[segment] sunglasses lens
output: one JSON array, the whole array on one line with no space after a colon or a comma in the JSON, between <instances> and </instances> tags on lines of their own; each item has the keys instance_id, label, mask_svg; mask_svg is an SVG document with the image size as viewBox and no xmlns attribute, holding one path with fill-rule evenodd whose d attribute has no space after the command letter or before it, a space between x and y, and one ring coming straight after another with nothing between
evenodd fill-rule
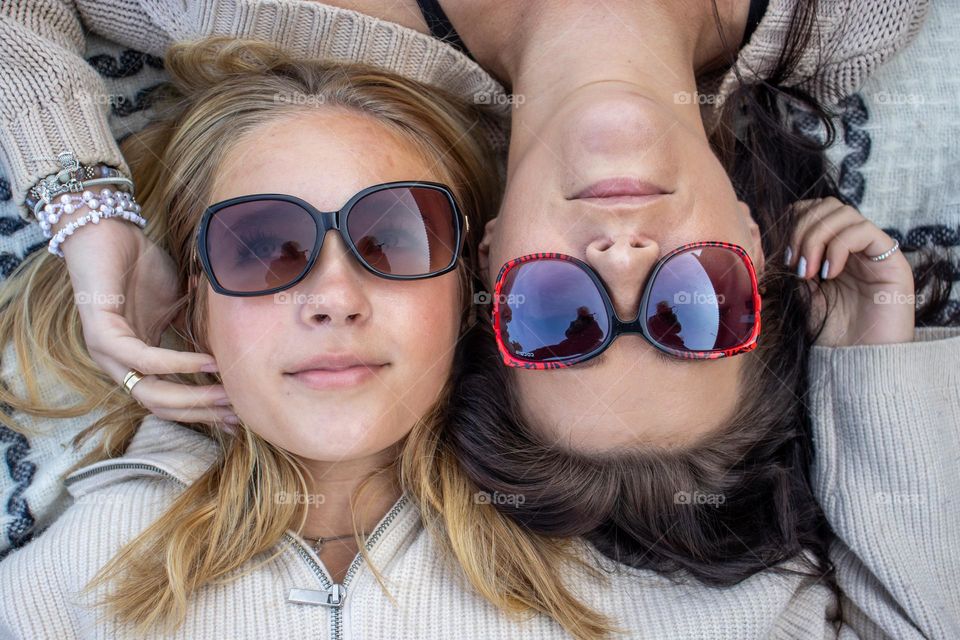
<instances>
[{"instance_id":1,"label":"sunglasses lens","mask_svg":"<svg viewBox=\"0 0 960 640\"><path fill-rule=\"evenodd\" d=\"M264 199L231 205L218 211L212 216L207 230L206 245L213 277L221 286L233 292L248 293L268 290L289 284L303 273L316 239L317 228L309 213L296 204L280 200Z\"/></svg>"},{"instance_id":2,"label":"sunglasses lens","mask_svg":"<svg viewBox=\"0 0 960 640\"><path fill-rule=\"evenodd\" d=\"M398 276L422 276L439 272L451 266L456 261L458 240L456 216L452 199L443 191L427 187L394 187L373 192L355 203L347 217L347 231L363 260L374 270L382 274Z\"/></svg>"},{"instance_id":3,"label":"sunglasses lens","mask_svg":"<svg viewBox=\"0 0 960 640\"><path fill-rule=\"evenodd\" d=\"M756 313L753 282L749 270L742 257L732 249L710 246L693 248L675 255L666 262L656 274L644 316L647 327L653 339L666 348L680 352L712 351L733 349L746 343L752 335Z\"/></svg>"},{"instance_id":4,"label":"sunglasses lens","mask_svg":"<svg viewBox=\"0 0 960 640\"><path fill-rule=\"evenodd\" d=\"M518 264L505 273L496 303L502 345L512 357L521 360L540 363L568 361L595 351L604 342L609 330L608 318L602 297L594 282L587 273L576 264L565 260L539 259Z\"/></svg>"}]
</instances>

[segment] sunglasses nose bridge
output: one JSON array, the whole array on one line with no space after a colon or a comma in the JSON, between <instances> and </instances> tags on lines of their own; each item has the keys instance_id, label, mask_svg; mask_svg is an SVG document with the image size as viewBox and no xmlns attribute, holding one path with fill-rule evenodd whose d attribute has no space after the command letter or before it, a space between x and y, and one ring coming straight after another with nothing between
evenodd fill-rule
<instances>
[{"instance_id":1,"label":"sunglasses nose bridge","mask_svg":"<svg viewBox=\"0 0 960 640\"><path fill-rule=\"evenodd\" d=\"M316 210L311 211L318 228L314 254L318 255L322 249L325 237L328 231L332 230L341 234L341 238L346 242L345 232L342 228L340 211L325 212Z\"/></svg>"}]
</instances>

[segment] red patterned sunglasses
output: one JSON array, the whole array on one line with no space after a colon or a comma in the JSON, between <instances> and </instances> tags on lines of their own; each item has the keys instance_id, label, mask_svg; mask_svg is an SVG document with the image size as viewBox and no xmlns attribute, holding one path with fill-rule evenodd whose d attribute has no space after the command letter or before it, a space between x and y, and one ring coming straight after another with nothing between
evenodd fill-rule
<instances>
[{"instance_id":1,"label":"red patterned sunglasses","mask_svg":"<svg viewBox=\"0 0 960 640\"><path fill-rule=\"evenodd\" d=\"M575 257L554 253L536 253L506 262L497 277L493 308L494 333L505 365L534 369L551 369L572 366L598 356L621 334L638 333L659 350L681 359L713 359L735 355L755 349L759 335L761 300L754 266L743 247L723 242L705 241L682 245L659 260L646 282L636 318L625 323L616 315L607 288L592 267Z\"/></svg>"}]
</instances>

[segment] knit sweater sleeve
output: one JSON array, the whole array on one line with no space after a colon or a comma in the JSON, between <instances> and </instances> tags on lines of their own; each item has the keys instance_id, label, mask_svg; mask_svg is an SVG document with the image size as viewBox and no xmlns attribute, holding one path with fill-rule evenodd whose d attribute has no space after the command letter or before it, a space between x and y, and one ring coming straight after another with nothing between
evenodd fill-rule
<instances>
[{"instance_id":1,"label":"knit sweater sleeve","mask_svg":"<svg viewBox=\"0 0 960 640\"><path fill-rule=\"evenodd\" d=\"M830 551L843 595L844 631L857 637L928 638L960 638L960 498L960 328L919 329L914 343L832 348L814 347L810 356L811 403L815 457L812 478L815 492L837 537Z\"/></svg>"},{"instance_id":2,"label":"knit sweater sleeve","mask_svg":"<svg viewBox=\"0 0 960 640\"><path fill-rule=\"evenodd\" d=\"M61 169L56 159L58 153L69 150L84 164L104 163L118 168L128 176L129 170L111 133L107 119L110 97L100 76L82 57L86 46L86 32L75 2L68 0L7 0L0 3L0 167L8 176L14 201L22 205L29 189L42 178ZM21 205L21 215L26 215L26 207Z\"/></svg>"},{"instance_id":3,"label":"knit sweater sleeve","mask_svg":"<svg viewBox=\"0 0 960 640\"><path fill-rule=\"evenodd\" d=\"M796 67L790 76L779 80L783 86L800 86L823 104L833 105L846 96L856 92L871 74L914 40L922 28L931 6L930 0L889 0L879 3L874 0L819 0L810 22L810 37L799 52ZM709 93L716 93L710 103L714 108L705 114L711 126L715 126L718 109L740 84L741 79L748 84L769 78L788 42L796 13L804 4L804 0L770 0L767 10L749 41L740 51L733 67L713 86L701 87Z\"/></svg>"},{"instance_id":4,"label":"knit sweater sleeve","mask_svg":"<svg viewBox=\"0 0 960 640\"><path fill-rule=\"evenodd\" d=\"M187 3L126 0L0 0L0 170L8 174L14 203L22 205L29 189L42 178L58 170L57 153L70 150L81 163L103 163L116 167L129 177L129 170L110 130L108 119L111 96L96 71L83 59L88 33L160 57L173 42L215 35L270 41L294 56L344 62L363 62L439 88L476 102L479 95L488 106L491 122L481 126L499 152L506 148L505 123L510 107L501 97L505 89L468 57L436 38L375 17L318 2L277 2L273 0L195 0ZM20 207L22 216L27 217L26 206Z\"/></svg>"}]
</instances>

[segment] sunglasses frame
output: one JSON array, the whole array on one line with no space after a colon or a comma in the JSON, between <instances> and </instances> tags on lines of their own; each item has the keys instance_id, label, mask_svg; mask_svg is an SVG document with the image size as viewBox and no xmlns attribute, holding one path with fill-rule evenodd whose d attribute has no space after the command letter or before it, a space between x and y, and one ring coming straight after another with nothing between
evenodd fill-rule
<instances>
[{"instance_id":1,"label":"sunglasses frame","mask_svg":"<svg viewBox=\"0 0 960 640\"><path fill-rule=\"evenodd\" d=\"M303 280L313 267L321 251L327 231L336 230L354 257L366 270L376 276L391 280L419 280L440 276L455 269L460 258L467 226L466 221L450 188L440 183L423 181L397 181L370 186L353 195L340 210L327 212L321 211L303 199L291 195L271 193L245 195L221 201L207 207L202 216L198 230L197 245L202 267L215 293L236 297L250 297L268 295L289 289ZM222 286L215 277L207 247L208 230L214 217L218 212L231 206L248 202L267 200L284 201L298 206L311 216L317 229L317 237L304 270L291 282L278 287L252 292L235 291ZM453 252L450 264L442 269L421 275L406 276L386 274L376 270L363 259L352 239L346 231L348 219L352 209L362 199L374 193L384 190L409 187L426 188L443 193L449 202L454 220L456 246Z\"/></svg>"},{"instance_id":2,"label":"sunglasses frame","mask_svg":"<svg viewBox=\"0 0 960 640\"><path fill-rule=\"evenodd\" d=\"M601 354L621 335L630 333L641 334L645 340L659 350L679 359L707 360L733 356L750 351L756 348L760 330L761 310L761 300L755 268L747 252L739 245L717 241L700 241L685 244L669 252L658 261L645 283L636 318L630 321L622 321L616 314L606 286L592 267L577 258L565 254L546 252L530 254L509 261L503 265L497 277L492 312L493 328L498 348L505 365L512 367L541 370L565 368L584 362ZM717 247L731 250L739 256L745 265L750 276L753 289L755 309L753 327L750 335L744 343L729 349L690 351L677 349L663 345L653 338L641 316L648 303L653 284L664 265L679 254L702 247ZM610 329L604 341L591 352L564 360L547 362L539 362L524 360L511 354L504 344L501 331L500 306L503 295L502 291L507 273L522 264L540 260L558 260L570 262L577 266L589 276L600 294L607 316Z\"/></svg>"}]
</instances>

